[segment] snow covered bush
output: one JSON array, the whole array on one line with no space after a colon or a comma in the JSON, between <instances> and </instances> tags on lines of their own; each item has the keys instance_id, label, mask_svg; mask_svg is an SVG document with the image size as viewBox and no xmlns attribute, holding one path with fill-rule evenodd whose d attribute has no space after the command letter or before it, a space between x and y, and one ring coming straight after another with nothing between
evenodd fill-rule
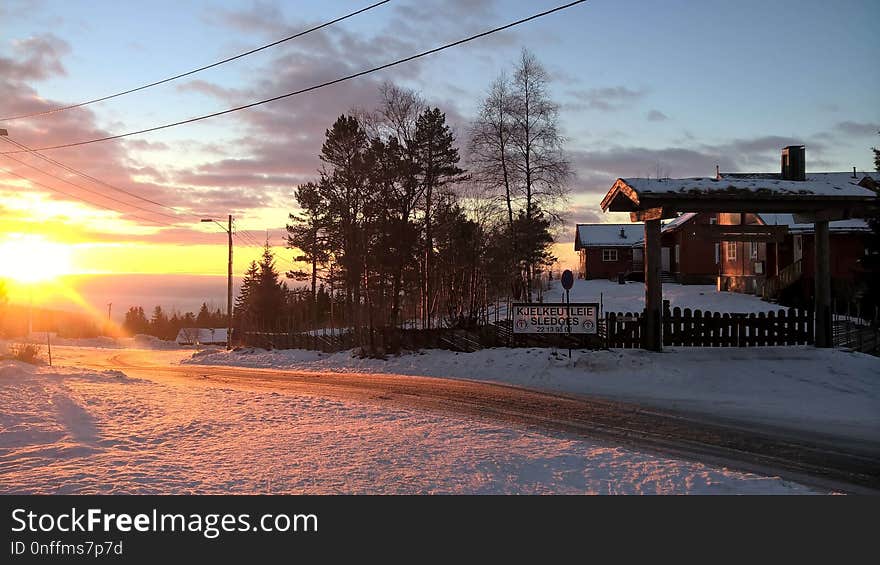
<instances>
[{"instance_id":1,"label":"snow covered bush","mask_svg":"<svg viewBox=\"0 0 880 565\"><path fill-rule=\"evenodd\" d=\"M18 343L9 346L9 352L5 357L15 360L35 365L43 363L40 357L42 351L40 346L35 344Z\"/></svg>"}]
</instances>

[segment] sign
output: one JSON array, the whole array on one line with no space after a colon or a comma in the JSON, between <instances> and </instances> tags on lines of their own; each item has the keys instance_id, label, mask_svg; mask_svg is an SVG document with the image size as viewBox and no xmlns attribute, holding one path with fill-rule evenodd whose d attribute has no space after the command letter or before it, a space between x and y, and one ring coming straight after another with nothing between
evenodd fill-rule
<instances>
[{"instance_id":1,"label":"sign","mask_svg":"<svg viewBox=\"0 0 880 565\"><path fill-rule=\"evenodd\" d=\"M574 277L572 271L567 269L563 273L561 277L561 284L565 290L570 290L574 283Z\"/></svg>"},{"instance_id":2,"label":"sign","mask_svg":"<svg viewBox=\"0 0 880 565\"><path fill-rule=\"evenodd\" d=\"M597 334L598 303L573 303L569 304L561 303L513 303L512 309L513 333L567 334L569 330L573 334Z\"/></svg>"}]
</instances>

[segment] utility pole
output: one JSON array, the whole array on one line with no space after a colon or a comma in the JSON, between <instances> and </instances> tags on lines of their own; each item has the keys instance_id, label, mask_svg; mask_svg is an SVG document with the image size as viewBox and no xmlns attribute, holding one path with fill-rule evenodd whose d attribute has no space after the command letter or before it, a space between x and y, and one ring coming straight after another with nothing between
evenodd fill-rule
<instances>
[{"instance_id":1,"label":"utility pole","mask_svg":"<svg viewBox=\"0 0 880 565\"><path fill-rule=\"evenodd\" d=\"M228 216L228 270L227 293L227 350L231 350L232 326L232 285L233 257L233 237L232 239L233 229L232 225L233 217L230 213Z\"/></svg>"},{"instance_id":2,"label":"utility pole","mask_svg":"<svg viewBox=\"0 0 880 565\"><path fill-rule=\"evenodd\" d=\"M231 350L232 326L232 285L233 257L233 216L229 213L227 228L212 218L207 218L201 219L201 222L213 222L222 228L228 235L228 270L227 293L227 350Z\"/></svg>"}]
</instances>

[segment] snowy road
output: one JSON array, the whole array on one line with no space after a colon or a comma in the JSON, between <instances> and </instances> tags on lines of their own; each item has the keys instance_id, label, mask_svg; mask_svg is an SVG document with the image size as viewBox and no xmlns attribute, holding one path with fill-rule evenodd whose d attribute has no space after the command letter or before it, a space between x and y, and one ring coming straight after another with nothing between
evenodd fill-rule
<instances>
[{"instance_id":1,"label":"snowy road","mask_svg":"<svg viewBox=\"0 0 880 565\"><path fill-rule=\"evenodd\" d=\"M761 487L743 486L759 477L729 470L731 448L752 453L731 465L739 469L805 479L800 473L833 463L826 452L811 452L793 444L659 415L619 403L580 399L482 383L385 375L340 375L233 368L171 365L182 353L63 348L55 353L62 364L124 370L123 382L93 376L62 378L61 393L41 382L31 399L47 396L57 415L55 426L68 430L68 440L50 442L46 465L46 447L6 450L0 460L2 470L18 469L24 461L30 472L6 474L25 481L2 489L34 488L34 475L58 481L48 492L91 492L107 489L122 492L789 492L792 482L764 479ZM66 472L57 473L55 457L109 458L106 477L72 481ZM103 449L107 434L116 438L109 453ZM190 482L179 474L182 463L189 465ZM6 399L18 393L4 380ZM142 430L138 419L130 420L131 413L145 416ZM171 439L164 430L181 428ZM93 414L102 405L110 412ZM27 434L25 425L12 432ZM712 464L693 462L695 456Z\"/></svg>"}]
</instances>

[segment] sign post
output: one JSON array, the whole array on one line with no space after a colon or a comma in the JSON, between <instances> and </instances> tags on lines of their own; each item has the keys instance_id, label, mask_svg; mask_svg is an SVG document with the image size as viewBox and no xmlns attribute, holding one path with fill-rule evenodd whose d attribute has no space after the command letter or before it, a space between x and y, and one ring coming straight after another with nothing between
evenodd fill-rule
<instances>
[{"instance_id":1,"label":"sign post","mask_svg":"<svg viewBox=\"0 0 880 565\"><path fill-rule=\"evenodd\" d=\"M570 296L569 292L573 285L574 281L573 272L567 269L562 273L561 282L566 294L566 323L567 333L569 340L568 356L571 360L571 343L570 339L571 331L570 318L571 320L570 305Z\"/></svg>"}]
</instances>

